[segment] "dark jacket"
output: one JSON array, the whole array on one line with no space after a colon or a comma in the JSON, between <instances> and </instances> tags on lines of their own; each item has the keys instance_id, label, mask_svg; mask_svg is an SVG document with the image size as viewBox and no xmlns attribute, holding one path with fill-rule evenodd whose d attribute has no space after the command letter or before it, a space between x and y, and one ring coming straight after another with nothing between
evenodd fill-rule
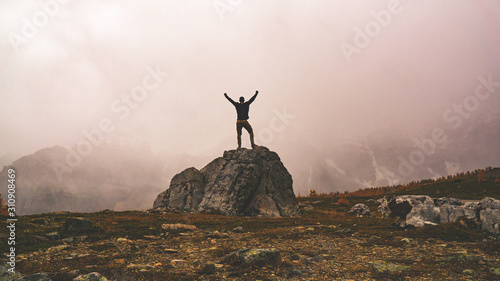
<instances>
[{"instance_id":1,"label":"dark jacket","mask_svg":"<svg viewBox=\"0 0 500 281\"><path fill-rule=\"evenodd\" d=\"M237 120L248 120L249 118L248 113L250 104L254 101L258 94L257 92L249 101L242 103L238 103L234 101L229 97L228 97L226 93L225 96L235 107L237 111Z\"/></svg>"}]
</instances>

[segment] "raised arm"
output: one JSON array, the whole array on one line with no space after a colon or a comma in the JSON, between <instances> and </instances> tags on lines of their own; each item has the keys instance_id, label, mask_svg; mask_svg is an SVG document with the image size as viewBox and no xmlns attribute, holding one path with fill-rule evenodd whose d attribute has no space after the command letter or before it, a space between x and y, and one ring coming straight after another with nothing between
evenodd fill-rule
<instances>
[{"instance_id":1,"label":"raised arm","mask_svg":"<svg viewBox=\"0 0 500 281\"><path fill-rule=\"evenodd\" d=\"M248 102L249 104L253 102L257 96L258 95L258 91L257 90L255 94Z\"/></svg>"},{"instance_id":2,"label":"raised arm","mask_svg":"<svg viewBox=\"0 0 500 281\"><path fill-rule=\"evenodd\" d=\"M236 103L237 102L234 102L225 92L224 95L234 106Z\"/></svg>"}]
</instances>

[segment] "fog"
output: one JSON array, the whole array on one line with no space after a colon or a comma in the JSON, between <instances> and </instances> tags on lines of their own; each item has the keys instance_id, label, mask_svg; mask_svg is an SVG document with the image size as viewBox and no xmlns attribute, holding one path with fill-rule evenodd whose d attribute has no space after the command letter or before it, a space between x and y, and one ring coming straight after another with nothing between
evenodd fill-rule
<instances>
[{"instance_id":1,"label":"fog","mask_svg":"<svg viewBox=\"0 0 500 281\"><path fill-rule=\"evenodd\" d=\"M222 150L236 148L235 124L236 114L234 107L222 96L226 93L235 100L241 96L249 99L258 89L259 95L250 108L250 121L256 133L256 142L278 152L288 163L302 161L289 151L300 150L298 138L318 147L343 138L363 137L375 132L397 130L429 133L436 126L443 123L443 114L455 104L463 104L465 98L473 95L481 77L500 81L500 1L329 1L84 1L0 1L0 136L0 155L11 153L25 155L53 145L72 146L85 139L84 130L91 131L105 123L114 130L102 133L108 136L126 135L150 146L155 153L169 152L222 155ZM472 113L498 109L500 104L500 88L480 102ZM248 146L248 135L244 132L244 146Z\"/></svg>"}]
</instances>

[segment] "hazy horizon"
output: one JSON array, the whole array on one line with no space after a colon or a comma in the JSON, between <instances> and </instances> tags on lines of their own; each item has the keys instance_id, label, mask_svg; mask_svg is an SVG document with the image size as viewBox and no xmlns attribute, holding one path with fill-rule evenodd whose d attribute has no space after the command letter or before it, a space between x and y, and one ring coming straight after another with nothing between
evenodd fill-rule
<instances>
[{"instance_id":1,"label":"hazy horizon","mask_svg":"<svg viewBox=\"0 0 500 281\"><path fill-rule=\"evenodd\" d=\"M259 95L250 108L250 122L256 132L257 143L279 152L284 151L287 162L300 161L290 151L298 150L298 139L319 147L347 139L362 138L377 132L421 134L429 136L438 125L446 129L460 127L457 118L472 120L483 113L500 109L500 89L493 87L491 96L476 100L478 104L463 104L471 101L482 78L500 82L500 2L492 1L271 1L98 1L1 1L0 6L0 61L4 67L0 71L0 132L2 136L0 156L9 153L24 155L55 145L71 148L86 138L84 132L103 126L116 129L109 136L117 134L149 144L153 151L221 155L220 149L234 149L236 145L235 126L236 112L223 96L225 92L235 100L241 96L249 99L258 89ZM466 119L456 112L455 105L470 107ZM244 145L248 146L248 134L243 133ZM355 48L356 52L346 53L346 47Z\"/></svg>"}]
</instances>

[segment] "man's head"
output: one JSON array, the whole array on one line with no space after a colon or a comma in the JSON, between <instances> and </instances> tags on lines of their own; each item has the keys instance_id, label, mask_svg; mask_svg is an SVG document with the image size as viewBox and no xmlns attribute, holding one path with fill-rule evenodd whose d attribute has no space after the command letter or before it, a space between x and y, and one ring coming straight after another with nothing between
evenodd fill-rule
<instances>
[{"instance_id":1,"label":"man's head","mask_svg":"<svg viewBox=\"0 0 500 281\"><path fill-rule=\"evenodd\" d=\"M245 102L245 98L244 97L240 97L239 99L240 103L244 103Z\"/></svg>"}]
</instances>

